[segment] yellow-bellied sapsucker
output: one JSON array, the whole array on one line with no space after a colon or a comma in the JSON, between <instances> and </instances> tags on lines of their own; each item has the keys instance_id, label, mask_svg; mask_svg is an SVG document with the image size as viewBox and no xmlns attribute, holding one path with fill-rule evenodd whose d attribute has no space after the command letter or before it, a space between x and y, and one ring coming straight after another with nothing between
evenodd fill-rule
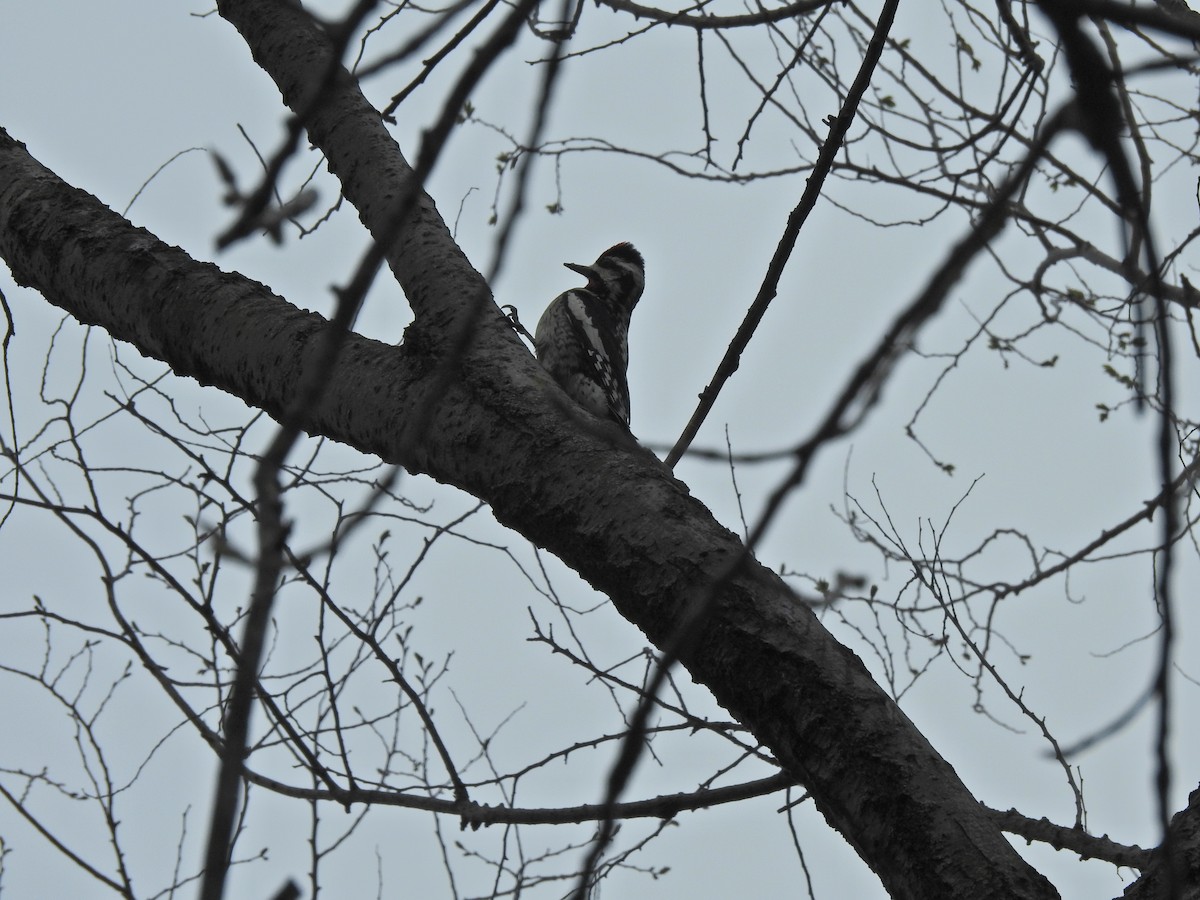
<instances>
[{"instance_id":1,"label":"yellow-bellied sapsucker","mask_svg":"<svg viewBox=\"0 0 1200 900\"><path fill-rule=\"evenodd\" d=\"M631 314L642 293L644 285L644 262L639 252L630 243L620 243L608 249L590 266L566 263L566 267L588 278L586 287L566 291L550 303L538 322L534 339L536 355L541 364L572 399L597 416L615 421L629 429L630 401L627 380L628 352L628 331Z\"/></svg>"}]
</instances>

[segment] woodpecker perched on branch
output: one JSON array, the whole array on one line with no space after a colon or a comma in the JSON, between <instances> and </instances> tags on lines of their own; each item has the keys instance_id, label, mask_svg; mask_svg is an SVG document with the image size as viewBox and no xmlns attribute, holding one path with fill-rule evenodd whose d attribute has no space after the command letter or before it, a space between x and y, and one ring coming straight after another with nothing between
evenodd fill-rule
<instances>
[{"instance_id":1,"label":"woodpecker perched on branch","mask_svg":"<svg viewBox=\"0 0 1200 900\"><path fill-rule=\"evenodd\" d=\"M628 352L628 331L631 314L642 293L644 285L644 262L639 252L630 243L620 243L608 249L590 266L568 263L564 265L587 278L587 286L566 291L550 303L538 322L534 339L536 356L542 365L569 396L591 413L629 428L630 402L627 380Z\"/></svg>"}]
</instances>

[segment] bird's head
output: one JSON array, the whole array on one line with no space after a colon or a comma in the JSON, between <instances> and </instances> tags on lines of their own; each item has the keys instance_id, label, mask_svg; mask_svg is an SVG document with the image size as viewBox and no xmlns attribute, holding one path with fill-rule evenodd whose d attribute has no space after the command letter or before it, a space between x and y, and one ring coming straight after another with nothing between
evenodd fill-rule
<instances>
[{"instance_id":1,"label":"bird's head","mask_svg":"<svg viewBox=\"0 0 1200 900\"><path fill-rule=\"evenodd\" d=\"M616 302L631 312L641 295L644 287L644 262L640 253L628 241L616 245L603 252L591 266L565 262L566 267L584 276L588 281L587 290L596 295Z\"/></svg>"}]
</instances>

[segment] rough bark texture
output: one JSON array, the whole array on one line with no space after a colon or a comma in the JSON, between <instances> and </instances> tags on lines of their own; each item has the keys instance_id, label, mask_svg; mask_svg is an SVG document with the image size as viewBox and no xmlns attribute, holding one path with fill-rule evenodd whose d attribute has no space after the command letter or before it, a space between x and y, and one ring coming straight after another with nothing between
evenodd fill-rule
<instances>
[{"instance_id":1,"label":"rough bark texture","mask_svg":"<svg viewBox=\"0 0 1200 900\"><path fill-rule=\"evenodd\" d=\"M305 416L305 428L462 488L488 502L499 520L555 554L611 598L618 610L660 647L667 643L688 604L720 582L717 599L698 640L681 655L687 670L760 739L812 794L818 807L898 898L1043 898L1057 896L1051 885L1021 859L950 767L872 679L856 655L838 644L774 574L750 560L728 575L743 548L653 455L586 426L515 338L489 301L465 353L446 356L485 285L456 248L430 200L423 195L399 234L392 228L396 201L412 190L410 170L377 116L344 73L307 117L309 132L374 235L389 235L388 260L417 315L400 349L351 336L320 403ZM325 327L319 316L301 313L254 282L195 261L122 220L89 195L63 184L0 130L0 249L15 277L82 321L97 325L174 368L276 414L284 409ZM286 3L221 2L220 12L236 26L293 109L315 97L314 73L325 71L321 33Z\"/></svg>"},{"instance_id":2,"label":"rough bark texture","mask_svg":"<svg viewBox=\"0 0 1200 900\"><path fill-rule=\"evenodd\" d=\"M1188 806L1174 816L1170 828L1171 862L1159 851L1154 861L1143 873L1142 877L1128 887L1122 895L1123 900L1200 900L1200 787L1191 793Z\"/></svg>"}]
</instances>

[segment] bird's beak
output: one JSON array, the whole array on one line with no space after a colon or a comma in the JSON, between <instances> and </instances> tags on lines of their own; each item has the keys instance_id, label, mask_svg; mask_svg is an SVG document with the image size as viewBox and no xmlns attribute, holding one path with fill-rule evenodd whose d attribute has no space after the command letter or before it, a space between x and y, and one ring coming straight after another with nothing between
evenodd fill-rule
<instances>
[{"instance_id":1,"label":"bird's beak","mask_svg":"<svg viewBox=\"0 0 1200 900\"><path fill-rule=\"evenodd\" d=\"M594 276L593 270L588 266L580 264L570 263L564 263L565 267L582 275L590 282Z\"/></svg>"}]
</instances>

